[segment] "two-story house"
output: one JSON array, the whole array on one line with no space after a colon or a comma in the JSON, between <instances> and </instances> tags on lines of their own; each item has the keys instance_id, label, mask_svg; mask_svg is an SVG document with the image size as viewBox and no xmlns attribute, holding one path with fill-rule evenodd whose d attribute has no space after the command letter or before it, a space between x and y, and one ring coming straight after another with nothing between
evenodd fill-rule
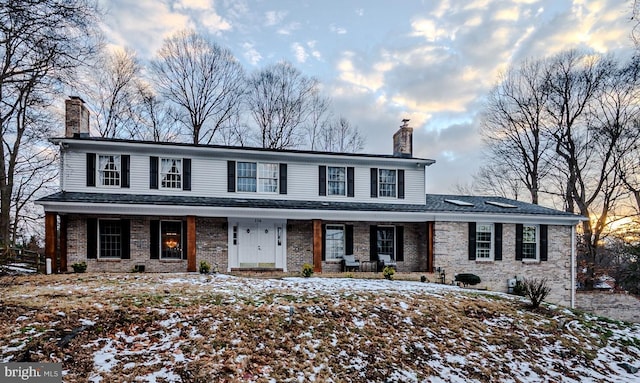
<instances>
[{"instance_id":1,"label":"two-story house","mask_svg":"<svg viewBox=\"0 0 640 383\"><path fill-rule=\"evenodd\" d=\"M450 281L454 274L463 272L479 274L485 287L506 291L508 279L516 277L545 277L554 285L553 301L568 304L573 301L574 229L580 216L498 197L432 195L425 193L425 169L436 161L413 157L412 130L405 121L393 138L394 153L390 155L356 154L154 142L96 138L88 136L88 110L78 97L66 101L66 137L51 139L59 146L61 162L60 191L37 201L45 208L46 255L53 259L56 271L66 272L72 262L86 261L89 271L130 271L136 268L152 272L195 271L202 259L216 265L221 273L238 269L268 269L296 272L306 263L312 263L316 272L339 271L344 254L353 254L364 264L377 261L379 254L390 254L401 272L430 272L437 268L445 269Z\"/></svg>"}]
</instances>

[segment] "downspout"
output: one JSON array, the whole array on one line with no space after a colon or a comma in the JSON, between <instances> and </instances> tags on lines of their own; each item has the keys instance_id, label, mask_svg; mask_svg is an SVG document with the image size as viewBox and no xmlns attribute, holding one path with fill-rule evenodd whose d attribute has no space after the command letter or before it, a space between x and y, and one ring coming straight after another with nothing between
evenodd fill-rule
<instances>
[{"instance_id":1,"label":"downspout","mask_svg":"<svg viewBox=\"0 0 640 383\"><path fill-rule=\"evenodd\" d=\"M570 307L575 310L576 292L576 227L574 224L571 229L571 284L570 288L571 292L571 302Z\"/></svg>"}]
</instances>

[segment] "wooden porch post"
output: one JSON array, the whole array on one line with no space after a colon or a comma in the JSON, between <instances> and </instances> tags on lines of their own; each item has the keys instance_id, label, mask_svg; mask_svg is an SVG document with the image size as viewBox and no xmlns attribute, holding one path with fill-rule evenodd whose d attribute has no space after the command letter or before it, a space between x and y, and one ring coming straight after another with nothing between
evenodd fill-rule
<instances>
[{"instance_id":1,"label":"wooden porch post","mask_svg":"<svg viewBox=\"0 0 640 383\"><path fill-rule=\"evenodd\" d=\"M197 271L196 262L196 223L195 216L187 216L187 272L193 272Z\"/></svg>"},{"instance_id":2,"label":"wooden porch post","mask_svg":"<svg viewBox=\"0 0 640 383\"><path fill-rule=\"evenodd\" d=\"M433 273L434 269L434 240L435 222L431 221L432 222L427 222L427 272Z\"/></svg>"},{"instance_id":3,"label":"wooden porch post","mask_svg":"<svg viewBox=\"0 0 640 383\"><path fill-rule=\"evenodd\" d=\"M314 272L322 272L322 245L323 247L322 238L322 227L321 220L312 220L313 226L313 260Z\"/></svg>"},{"instance_id":4,"label":"wooden porch post","mask_svg":"<svg viewBox=\"0 0 640 383\"><path fill-rule=\"evenodd\" d=\"M56 252L57 242L57 214L52 212L45 212L45 257L51 259L52 269L52 273L58 273L57 262L57 256Z\"/></svg>"},{"instance_id":5,"label":"wooden porch post","mask_svg":"<svg viewBox=\"0 0 640 383\"><path fill-rule=\"evenodd\" d=\"M67 243L67 239L68 217L65 215L60 215L60 231L59 235L60 237L59 241L60 253L60 271L63 273L67 272Z\"/></svg>"}]
</instances>

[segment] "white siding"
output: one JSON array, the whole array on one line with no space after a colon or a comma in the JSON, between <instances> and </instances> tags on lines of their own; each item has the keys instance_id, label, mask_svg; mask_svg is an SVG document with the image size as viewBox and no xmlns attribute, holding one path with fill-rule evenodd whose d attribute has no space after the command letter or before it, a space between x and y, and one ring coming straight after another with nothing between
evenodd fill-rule
<instances>
[{"instance_id":1,"label":"white siding","mask_svg":"<svg viewBox=\"0 0 640 383\"><path fill-rule=\"evenodd\" d=\"M252 158L235 158L215 156L215 151L205 156L201 152L190 155L186 149L184 153L165 155L158 153L130 154L130 188L112 187L86 187L86 151L67 150L64 165L63 174L65 191L162 195L166 194L213 197L303 200L386 203L399 204L424 204L425 194L425 172L423 167L409 166L404 161L404 167L394 166L393 160L383 159L382 163L376 163L376 157L367 158L370 164L361 160L356 164L340 162L340 158L335 159L331 158L332 162L303 162L297 159L292 161L286 154L268 153L271 158L263 160ZM257 161L287 163L287 194L227 192L227 164L228 160L253 162ZM150 156L177 158L192 158L191 191L161 189L149 189L149 161ZM334 166L354 166L354 197L340 196L318 196L318 173L319 165ZM405 169L405 198L370 198L370 169L372 168ZM89 151L93 153L121 155L128 153L102 150Z\"/></svg>"}]
</instances>

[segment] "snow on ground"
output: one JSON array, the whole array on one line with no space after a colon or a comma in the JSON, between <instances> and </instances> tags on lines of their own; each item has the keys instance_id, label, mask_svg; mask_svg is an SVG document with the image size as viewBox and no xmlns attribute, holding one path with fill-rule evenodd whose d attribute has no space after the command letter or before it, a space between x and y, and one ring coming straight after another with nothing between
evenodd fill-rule
<instances>
[{"instance_id":1,"label":"snow on ground","mask_svg":"<svg viewBox=\"0 0 640 383\"><path fill-rule=\"evenodd\" d=\"M63 363L66 382L140 381L145 382L245 381L392 382L480 382L491 381L518 382L640 382L640 373L628 373L620 364L640 367L640 326L603 319L552 306L537 314L526 309L521 298L499 293L464 289L447 285L393 280L342 278L309 278L255 279L222 275L170 274L91 274L26 278L3 294L0 334L0 362L18 361L25 358Z\"/></svg>"}]
</instances>

